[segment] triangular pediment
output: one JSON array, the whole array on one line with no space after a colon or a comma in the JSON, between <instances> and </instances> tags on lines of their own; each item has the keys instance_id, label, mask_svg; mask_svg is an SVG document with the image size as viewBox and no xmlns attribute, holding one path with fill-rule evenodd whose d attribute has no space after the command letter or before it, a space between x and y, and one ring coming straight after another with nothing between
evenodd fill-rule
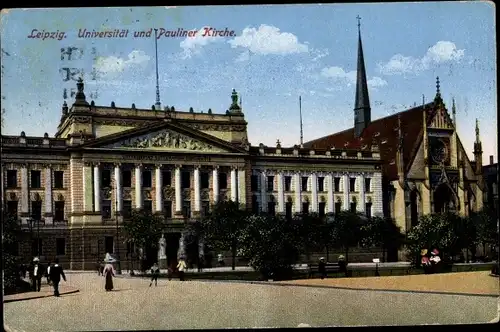
<instances>
[{"instance_id":1,"label":"triangular pediment","mask_svg":"<svg viewBox=\"0 0 500 332\"><path fill-rule=\"evenodd\" d=\"M441 108L440 107L435 113L430 123L429 128L442 129L454 129L454 126L452 121L449 115L446 110L447 109Z\"/></svg>"},{"instance_id":2,"label":"triangular pediment","mask_svg":"<svg viewBox=\"0 0 500 332\"><path fill-rule=\"evenodd\" d=\"M176 123L168 122L159 124L136 128L98 139L98 140L84 144L84 147L117 150L133 150L166 151L205 153L240 153L245 151L217 138L188 127Z\"/></svg>"}]
</instances>

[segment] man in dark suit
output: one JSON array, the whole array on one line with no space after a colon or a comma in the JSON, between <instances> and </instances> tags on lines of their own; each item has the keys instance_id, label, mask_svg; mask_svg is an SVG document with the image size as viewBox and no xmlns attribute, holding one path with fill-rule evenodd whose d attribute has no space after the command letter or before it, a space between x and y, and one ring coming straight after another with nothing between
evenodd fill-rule
<instances>
[{"instance_id":1,"label":"man in dark suit","mask_svg":"<svg viewBox=\"0 0 500 332\"><path fill-rule=\"evenodd\" d=\"M33 260L32 264L31 264L29 273L32 284L33 291L37 291L40 292L41 288L41 280L45 270L43 265L40 262L38 257L35 257Z\"/></svg>"},{"instance_id":2,"label":"man in dark suit","mask_svg":"<svg viewBox=\"0 0 500 332\"><path fill-rule=\"evenodd\" d=\"M59 288L58 290L60 280L62 275L63 280L66 282L66 278L61 265L59 265L59 260L57 257L54 261L54 265L51 267L50 272L50 278L53 284L54 290L54 296L59 297Z\"/></svg>"}]
</instances>

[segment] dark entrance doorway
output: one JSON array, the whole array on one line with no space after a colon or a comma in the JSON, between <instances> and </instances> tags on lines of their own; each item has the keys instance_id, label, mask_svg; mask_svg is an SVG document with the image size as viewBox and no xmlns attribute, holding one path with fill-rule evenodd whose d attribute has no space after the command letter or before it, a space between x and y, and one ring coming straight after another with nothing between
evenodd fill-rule
<instances>
[{"instance_id":1,"label":"dark entrance doorway","mask_svg":"<svg viewBox=\"0 0 500 332\"><path fill-rule=\"evenodd\" d=\"M179 247L179 240L181 236L181 233L177 232L175 233L167 233L165 238L166 240L166 248L167 262L167 266L171 267L175 267L177 264L177 254Z\"/></svg>"},{"instance_id":2,"label":"dark entrance doorway","mask_svg":"<svg viewBox=\"0 0 500 332\"><path fill-rule=\"evenodd\" d=\"M185 239L185 243L186 263L187 263L189 268L193 268L194 265L198 265L199 263L199 241L197 236L193 234L187 234Z\"/></svg>"},{"instance_id":3,"label":"dark entrance doorway","mask_svg":"<svg viewBox=\"0 0 500 332\"><path fill-rule=\"evenodd\" d=\"M453 193L450 188L447 184L441 184L435 191L433 196L434 204L434 213L456 212L456 204Z\"/></svg>"},{"instance_id":4,"label":"dark entrance doorway","mask_svg":"<svg viewBox=\"0 0 500 332\"><path fill-rule=\"evenodd\" d=\"M413 190L410 194L410 200L411 222L410 226L412 227L417 225L419 216L418 213L418 205L419 199L418 194L416 190Z\"/></svg>"}]
</instances>

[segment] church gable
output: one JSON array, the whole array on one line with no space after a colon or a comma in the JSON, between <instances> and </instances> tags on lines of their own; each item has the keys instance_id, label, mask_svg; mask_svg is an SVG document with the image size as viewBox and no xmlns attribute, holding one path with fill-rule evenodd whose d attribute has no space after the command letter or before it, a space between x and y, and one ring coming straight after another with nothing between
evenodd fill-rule
<instances>
[{"instance_id":1,"label":"church gable","mask_svg":"<svg viewBox=\"0 0 500 332\"><path fill-rule=\"evenodd\" d=\"M425 162L424 145L422 139L421 142L415 155L410 165L408 165L408 170L407 177L411 179L424 179L425 177Z\"/></svg>"},{"instance_id":2,"label":"church gable","mask_svg":"<svg viewBox=\"0 0 500 332\"><path fill-rule=\"evenodd\" d=\"M454 129L454 126L445 108L441 107L435 113L433 117L430 122L429 128L438 129Z\"/></svg>"}]
</instances>

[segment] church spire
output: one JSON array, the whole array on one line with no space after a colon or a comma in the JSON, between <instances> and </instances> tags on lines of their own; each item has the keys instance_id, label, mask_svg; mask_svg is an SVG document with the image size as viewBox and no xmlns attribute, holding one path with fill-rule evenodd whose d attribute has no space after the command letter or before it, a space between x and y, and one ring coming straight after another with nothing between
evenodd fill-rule
<instances>
[{"instance_id":1,"label":"church spire","mask_svg":"<svg viewBox=\"0 0 500 332\"><path fill-rule=\"evenodd\" d=\"M159 89L159 82L158 63L158 59L157 36L157 29L155 29L155 56L156 76L156 94L155 109L157 110L161 110L160 92Z\"/></svg>"},{"instance_id":2,"label":"church spire","mask_svg":"<svg viewBox=\"0 0 500 332\"><path fill-rule=\"evenodd\" d=\"M358 47L357 70L356 93L354 110L355 120L354 126L355 136L357 137L361 136L362 132L371 122L371 110L370 106L367 81L361 37L360 26L360 17L357 15L358 23Z\"/></svg>"},{"instance_id":3,"label":"church spire","mask_svg":"<svg viewBox=\"0 0 500 332\"><path fill-rule=\"evenodd\" d=\"M475 167L476 174L481 174L482 170L482 144L480 139L479 124L478 119L476 119L475 135L476 137L474 144Z\"/></svg>"}]
</instances>

